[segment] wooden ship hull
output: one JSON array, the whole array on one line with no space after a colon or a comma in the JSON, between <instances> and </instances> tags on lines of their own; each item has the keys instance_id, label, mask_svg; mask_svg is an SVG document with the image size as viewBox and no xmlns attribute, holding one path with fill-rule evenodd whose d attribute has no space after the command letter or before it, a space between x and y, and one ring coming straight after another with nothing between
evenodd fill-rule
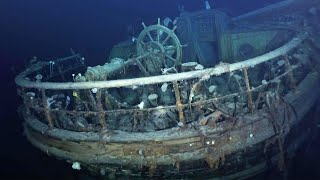
<instances>
[{"instance_id":1,"label":"wooden ship hull","mask_svg":"<svg viewBox=\"0 0 320 180\"><path fill-rule=\"evenodd\" d=\"M20 109L25 121L24 129L27 138L33 145L49 155L70 162L74 169L86 168L95 175L104 176L111 178L123 177L140 178L144 177L163 178L193 178L191 177L234 179L252 177L275 165L286 176L288 165L287 161L294 156L294 152L305 143L312 134L316 118L306 118L320 97L319 49L318 40L310 36L314 29L307 27L299 32L293 31L286 27L286 31L291 32L293 36L285 38L286 42L275 41L277 33L285 29L270 28L268 32L259 30L251 32L227 30L217 26L216 37L200 36L205 38L193 37L181 34L176 36L173 31L161 26L159 19L157 25L145 27L138 40L136 56L125 60L113 58L126 51L118 46L111 56L111 61L102 66L88 68L84 76L71 74L74 82L60 82L76 66L71 64L83 65L83 59L77 54L57 60L53 66L51 61L35 63L16 77L16 82L20 89L20 94L24 102ZM207 57L231 58L236 60L217 63L205 69L188 70L190 64L181 61L187 54L192 54L201 62L208 62ZM253 44L261 33L267 43L261 45L251 54L239 54L240 45L234 45L227 51L222 47L230 47L230 38L241 37L233 40L238 43ZM142 72L139 78L115 78L114 74L123 73L123 69L136 66ZM170 102L148 98L139 104L133 100L124 101L136 93L142 97L156 92L162 98L170 97ZM159 75L157 69L145 62L155 63L155 57L163 63L173 59L174 63L163 65L173 67ZM257 12L235 18L231 22L245 21L256 21L255 17L271 9L265 8ZM151 37L153 31L167 33L172 45L164 46L160 43L154 41L155 37L160 42L161 36ZM220 46L216 52L207 56L205 52L198 49L214 42ZM232 85L240 87L217 90L215 84L227 73L225 87ZM186 42L191 42L193 48L182 52L179 38ZM193 14L182 14L181 19L182 24L193 18ZM44 80L37 75L48 72L49 66L49 75ZM160 94L167 92L167 82L172 87L169 94ZM174 49L173 55L168 55L166 48ZM129 87L131 96L125 93ZM148 36L153 41L145 42ZM276 7L283 8L283 2ZM194 28L191 21L188 28ZM58 72L59 77L55 77L54 72ZM173 68L178 72L170 73ZM122 96L117 97L118 90ZM216 13L212 11L204 15ZM130 56L122 54L122 58ZM255 34L248 38L249 33ZM266 71L261 75L262 70Z\"/></svg>"},{"instance_id":2,"label":"wooden ship hull","mask_svg":"<svg viewBox=\"0 0 320 180\"><path fill-rule=\"evenodd\" d=\"M103 169L112 173L133 176L150 175L167 177L192 175L196 177L200 176L229 178L237 178L255 175L267 168L267 161L273 161L278 162L285 153L292 153L310 136L309 132L302 130L315 125L314 119L303 119L319 97L320 85L318 73L311 73L299 84L296 91L288 94L284 97L285 102L290 103L292 107L286 107L288 104L278 105L278 113L273 118L265 109L240 117L235 121L229 121L218 124L214 127L205 127L199 130L180 130L176 128L167 130L147 133L128 133L117 131L107 139L102 137L99 133L85 132L73 132L57 129L46 131L50 128L38 120L25 115L25 132L28 139L31 143L49 155L75 162L82 162L97 173ZM277 130L285 132L277 132L272 122L274 119L286 121Z\"/></svg>"}]
</instances>

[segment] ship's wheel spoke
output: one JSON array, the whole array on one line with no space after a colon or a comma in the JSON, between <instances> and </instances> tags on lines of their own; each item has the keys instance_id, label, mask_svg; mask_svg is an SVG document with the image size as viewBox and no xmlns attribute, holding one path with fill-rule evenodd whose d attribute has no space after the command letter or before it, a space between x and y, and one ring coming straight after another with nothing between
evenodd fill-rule
<instances>
[{"instance_id":1,"label":"ship's wheel spoke","mask_svg":"<svg viewBox=\"0 0 320 180\"><path fill-rule=\"evenodd\" d=\"M160 44L165 45L167 41L171 38L169 34L167 34L166 39L165 37L164 41Z\"/></svg>"},{"instance_id":2,"label":"ship's wheel spoke","mask_svg":"<svg viewBox=\"0 0 320 180\"><path fill-rule=\"evenodd\" d=\"M166 57L171 60L175 63L176 63L176 59L172 57L167 54L165 54L165 58Z\"/></svg>"},{"instance_id":3,"label":"ship's wheel spoke","mask_svg":"<svg viewBox=\"0 0 320 180\"><path fill-rule=\"evenodd\" d=\"M144 47L146 44L142 39L140 42Z\"/></svg>"},{"instance_id":4,"label":"ship's wheel spoke","mask_svg":"<svg viewBox=\"0 0 320 180\"><path fill-rule=\"evenodd\" d=\"M154 41L154 40L151 35L150 32L147 32L147 34L150 40L153 41Z\"/></svg>"},{"instance_id":5,"label":"ship's wheel spoke","mask_svg":"<svg viewBox=\"0 0 320 180\"><path fill-rule=\"evenodd\" d=\"M170 46L166 46L163 48L167 51L174 50L176 50L176 46L172 46L174 45Z\"/></svg>"},{"instance_id":6,"label":"ship's wheel spoke","mask_svg":"<svg viewBox=\"0 0 320 180\"><path fill-rule=\"evenodd\" d=\"M157 42L160 42L160 34L161 30L159 29L156 30L157 38Z\"/></svg>"}]
</instances>

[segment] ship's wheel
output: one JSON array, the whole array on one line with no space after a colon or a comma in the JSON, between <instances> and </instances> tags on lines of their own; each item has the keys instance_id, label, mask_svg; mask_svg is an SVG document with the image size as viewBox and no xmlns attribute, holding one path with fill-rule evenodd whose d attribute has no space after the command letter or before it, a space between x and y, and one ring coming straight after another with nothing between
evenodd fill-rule
<instances>
[{"instance_id":1,"label":"ship's wheel","mask_svg":"<svg viewBox=\"0 0 320 180\"><path fill-rule=\"evenodd\" d=\"M182 51L182 47L180 42L178 38L174 32L177 26L174 26L172 30L160 24L160 19L158 19L158 23L154 25L147 26L143 23L144 30L140 34L137 40L137 51L138 55L143 55L147 53L152 53L153 55L149 58L142 61L142 63L146 68L147 71L152 74L156 74L160 72L161 68L170 68L181 64Z\"/></svg>"}]
</instances>

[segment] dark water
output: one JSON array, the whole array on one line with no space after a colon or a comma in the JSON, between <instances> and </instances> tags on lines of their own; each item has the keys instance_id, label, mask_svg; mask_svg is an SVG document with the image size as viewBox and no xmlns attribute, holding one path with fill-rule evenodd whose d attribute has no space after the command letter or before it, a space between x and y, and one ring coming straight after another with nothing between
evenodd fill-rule
<instances>
[{"instance_id":1,"label":"dark water","mask_svg":"<svg viewBox=\"0 0 320 180\"><path fill-rule=\"evenodd\" d=\"M1 161L0 176L9 179L13 178L26 179L80 179L79 173L72 170L70 164L55 159L46 155L30 145L23 136L22 121L18 116L16 109L21 100L17 96L13 78L15 74L23 69L24 61L34 56L41 58L51 58L69 55L69 49L73 48L86 57L88 65L104 63L113 45L128 38L127 30L129 25L139 29L142 21L148 24L155 24L157 18L173 17L178 16L178 5L184 5L186 11L192 11L204 9L204 1L200 0L99 0L92 1L86 0L59 0L55 1L43 0L0 0L0 43L1 79L2 84L1 91ZM317 141L320 137L316 137L310 146L300 149L296 158L292 163L292 170L289 175L290 179L320 179L320 141ZM272 0L217 0L211 2L213 7L226 10L234 16L278 1ZM258 179L277 179L282 177L275 172L269 172Z\"/></svg>"}]
</instances>

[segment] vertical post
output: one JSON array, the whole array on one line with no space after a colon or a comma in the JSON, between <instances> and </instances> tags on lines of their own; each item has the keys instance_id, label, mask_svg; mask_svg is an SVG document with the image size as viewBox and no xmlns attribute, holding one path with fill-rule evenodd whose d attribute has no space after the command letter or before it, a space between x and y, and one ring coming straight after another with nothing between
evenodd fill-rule
<instances>
[{"instance_id":1,"label":"vertical post","mask_svg":"<svg viewBox=\"0 0 320 180\"><path fill-rule=\"evenodd\" d=\"M45 93L45 89L41 89L42 96L43 106L45 115L48 122L48 125L50 129L53 128L53 122L50 114L50 110L48 109L50 109L49 105L47 101L47 98Z\"/></svg>"},{"instance_id":2,"label":"vertical post","mask_svg":"<svg viewBox=\"0 0 320 180\"><path fill-rule=\"evenodd\" d=\"M57 66L58 66L58 70L61 77L64 82L66 82L66 79L63 72L61 67L59 63Z\"/></svg>"},{"instance_id":3,"label":"vertical post","mask_svg":"<svg viewBox=\"0 0 320 180\"><path fill-rule=\"evenodd\" d=\"M185 121L183 112L182 107L180 94L178 85L177 81L174 81L173 83L173 87L175 92L176 104L178 110L179 116L179 120L182 124L182 127L185 127Z\"/></svg>"},{"instance_id":4,"label":"vertical post","mask_svg":"<svg viewBox=\"0 0 320 180\"><path fill-rule=\"evenodd\" d=\"M103 90L98 90L96 94L97 102L97 106L99 113L99 121L103 131L106 127L105 118L105 116L102 103L101 100L101 93L102 95L101 91Z\"/></svg>"},{"instance_id":5,"label":"vertical post","mask_svg":"<svg viewBox=\"0 0 320 180\"><path fill-rule=\"evenodd\" d=\"M84 90L87 95L90 102L91 108L92 106L93 111L96 111L97 113L98 109L95 99L90 90Z\"/></svg>"},{"instance_id":6,"label":"vertical post","mask_svg":"<svg viewBox=\"0 0 320 180\"><path fill-rule=\"evenodd\" d=\"M247 68L243 68L242 70L243 70L245 82L246 84L246 91L247 93L248 107L251 114L253 111L253 106L252 97L250 85L248 75Z\"/></svg>"},{"instance_id":7,"label":"vertical post","mask_svg":"<svg viewBox=\"0 0 320 180\"><path fill-rule=\"evenodd\" d=\"M25 90L25 89L23 86L21 89L21 96L22 94L24 104L26 108L26 113L29 114L30 114L30 108L29 106L30 102L29 104L30 99L28 100L27 101L27 96Z\"/></svg>"},{"instance_id":8,"label":"vertical post","mask_svg":"<svg viewBox=\"0 0 320 180\"><path fill-rule=\"evenodd\" d=\"M107 90L103 91L104 93L104 99L105 105L107 109L107 110L111 110L112 108L112 107L109 97L107 93Z\"/></svg>"},{"instance_id":9,"label":"vertical post","mask_svg":"<svg viewBox=\"0 0 320 180\"><path fill-rule=\"evenodd\" d=\"M108 91L107 93L107 89L102 89L104 90L100 90L102 91L101 94L100 99L101 97L101 103L102 101L102 95L104 95L104 102L107 110L111 110L112 108L110 101ZM105 82L107 79L106 75L103 79Z\"/></svg>"},{"instance_id":10,"label":"vertical post","mask_svg":"<svg viewBox=\"0 0 320 180\"><path fill-rule=\"evenodd\" d=\"M295 80L293 75L293 71L291 71L290 70L291 66L290 62L289 61L288 55L285 55L284 60L285 58L285 69L286 71L290 71L289 74L288 72L288 76L287 81L289 82L289 86L292 90L292 88L296 88L296 85Z\"/></svg>"}]
</instances>

